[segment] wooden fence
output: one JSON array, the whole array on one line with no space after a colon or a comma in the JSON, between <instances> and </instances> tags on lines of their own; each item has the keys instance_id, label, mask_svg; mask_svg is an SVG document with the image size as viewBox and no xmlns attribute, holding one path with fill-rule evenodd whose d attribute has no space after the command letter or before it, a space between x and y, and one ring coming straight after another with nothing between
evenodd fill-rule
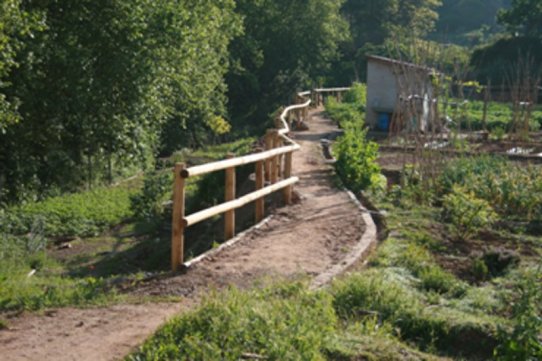
<instances>
[{"instance_id":1,"label":"wooden fence","mask_svg":"<svg viewBox=\"0 0 542 361\"><path fill-rule=\"evenodd\" d=\"M235 210L250 203L255 202L255 220L257 224L264 218L264 197L282 189L285 203L290 204L292 200L293 185L299 181L298 177L292 176L292 165L293 153L301 147L289 137L291 120L299 121L307 118L310 104L318 106L322 104L324 94L331 94L340 100L342 92L346 91L350 88L330 88L298 93L296 97L296 104L285 108L276 121L276 129L267 130L265 137L265 150L257 153L210 163L187 168L184 163L176 164L174 170L174 182L172 228L171 253L171 269L176 272L183 263L184 257L184 232L186 228L217 215L224 214L224 232L226 240L235 236ZM189 215L185 216L185 182L188 178L215 172L225 170L225 202ZM236 167L248 164L255 164L255 192L236 198Z\"/></svg>"}]
</instances>

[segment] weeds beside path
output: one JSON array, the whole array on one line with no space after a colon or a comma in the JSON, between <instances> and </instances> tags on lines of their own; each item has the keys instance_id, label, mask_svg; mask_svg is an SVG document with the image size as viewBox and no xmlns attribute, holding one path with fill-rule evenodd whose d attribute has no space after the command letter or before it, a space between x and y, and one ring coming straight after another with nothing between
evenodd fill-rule
<instances>
[{"instance_id":1,"label":"weeds beside path","mask_svg":"<svg viewBox=\"0 0 542 361\"><path fill-rule=\"evenodd\" d=\"M181 296L182 300L177 303L122 305L84 310L68 309L49 311L42 315L26 315L10 321L10 329L0 331L0 353L5 360L113 360L123 356L144 340L166 319L178 312L191 306L199 296L214 288L220 288L231 284L245 288L266 280L314 277L339 264L360 239L364 231L364 223L357 207L345 192L333 186L333 168L324 161L319 144L320 140L336 130L335 126L328 120L313 112L309 131L295 134L303 149L294 156L294 173L302 179L296 188L301 200L290 207L280 208L265 226L249 232L234 246L195 265L184 274L151 281L134 289L132 296Z\"/></svg>"}]
</instances>

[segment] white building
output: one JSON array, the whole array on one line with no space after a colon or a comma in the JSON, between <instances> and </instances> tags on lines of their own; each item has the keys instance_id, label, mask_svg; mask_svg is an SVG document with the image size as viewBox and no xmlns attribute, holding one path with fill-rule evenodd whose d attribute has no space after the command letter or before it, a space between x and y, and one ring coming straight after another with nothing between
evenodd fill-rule
<instances>
[{"instance_id":1,"label":"white building","mask_svg":"<svg viewBox=\"0 0 542 361\"><path fill-rule=\"evenodd\" d=\"M368 56L366 122L370 128L386 130L390 127L397 131L418 129L423 131L427 129L435 112L436 103L433 99L434 90L432 81L433 75L437 73L430 68L378 56Z\"/></svg>"}]
</instances>

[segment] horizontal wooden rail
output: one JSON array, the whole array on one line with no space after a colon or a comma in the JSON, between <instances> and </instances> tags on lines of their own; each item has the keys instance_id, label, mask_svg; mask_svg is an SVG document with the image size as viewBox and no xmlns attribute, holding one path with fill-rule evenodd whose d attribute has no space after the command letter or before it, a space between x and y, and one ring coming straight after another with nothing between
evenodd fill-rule
<instances>
[{"instance_id":1,"label":"horizontal wooden rail","mask_svg":"<svg viewBox=\"0 0 542 361\"><path fill-rule=\"evenodd\" d=\"M220 214L225 214L224 222L225 238L231 238L235 233L235 210L251 202L255 202L255 218L258 223L264 217L264 197L279 190L283 190L285 203L290 204L292 200L292 189L294 184L298 182L300 178L292 176L292 158L294 152L300 149L300 145L286 135L290 132L289 122L291 114L299 122L308 117L308 110L315 99L317 107L323 97L320 93L329 92L338 94L350 88L329 88L297 93L295 103L301 103L286 107L277 119L275 125L277 129L268 131L265 138L267 150L256 153L234 158L230 158L224 160L186 168L184 164L180 163L175 166L175 176L172 221L172 249L171 254L172 270L176 271L183 263L184 253L184 230L188 227ZM225 202L210 208L185 216L185 179L191 177L202 175L221 170L226 170ZM235 199L235 167L245 165L255 163L255 191ZM264 187L266 178L272 185Z\"/></svg>"},{"instance_id":2,"label":"horizontal wooden rail","mask_svg":"<svg viewBox=\"0 0 542 361\"><path fill-rule=\"evenodd\" d=\"M294 145L285 146L271 150L230 159L209 163L184 169L180 173L181 177L186 178L192 177L230 168L253 163L260 161L269 159L276 156L299 150L300 146L297 144L292 144Z\"/></svg>"},{"instance_id":3,"label":"horizontal wooden rail","mask_svg":"<svg viewBox=\"0 0 542 361\"><path fill-rule=\"evenodd\" d=\"M184 218L184 227L189 227L217 215L225 213L225 212L237 209L258 199L294 184L299 181L299 177L292 177L261 189L236 199L198 212Z\"/></svg>"},{"instance_id":4,"label":"horizontal wooden rail","mask_svg":"<svg viewBox=\"0 0 542 361\"><path fill-rule=\"evenodd\" d=\"M345 92L351 89L350 87L338 87L336 88L323 88L315 89L314 91L319 93L332 92Z\"/></svg>"}]
</instances>

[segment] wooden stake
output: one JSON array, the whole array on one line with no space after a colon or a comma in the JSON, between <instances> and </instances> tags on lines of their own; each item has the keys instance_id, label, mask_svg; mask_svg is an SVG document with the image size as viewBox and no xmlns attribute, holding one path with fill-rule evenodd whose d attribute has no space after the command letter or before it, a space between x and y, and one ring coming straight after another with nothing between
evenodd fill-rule
<instances>
[{"instance_id":1,"label":"wooden stake","mask_svg":"<svg viewBox=\"0 0 542 361\"><path fill-rule=\"evenodd\" d=\"M279 158L278 156L274 156L271 160L270 180L272 184L276 183L278 179L278 174ZM271 135L271 140L274 148L278 147L279 136L277 130L272 130Z\"/></svg>"},{"instance_id":2,"label":"wooden stake","mask_svg":"<svg viewBox=\"0 0 542 361\"><path fill-rule=\"evenodd\" d=\"M268 129L265 136L265 146L266 150L270 150L273 148L274 142L274 130L270 129ZM271 181L271 169L272 161L273 160L269 159L265 161L265 180L270 181Z\"/></svg>"},{"instance_id":3,"label":"wooden stake","mask_svg":"<svg viewBox=\"0 0 542 361\"><path fill-rule=\"evenodd\" d=\"M284 178L287 179L291 177L292 169L292 157L293 153L292 152L285 154L285 163L284 174ZM284 201L287 205L292 203L292 198L293 186L289 186L285 188L284 189Z\"/></svg>"},{"instance_id":4,"label":"wooden stake","mask_svg":"<svg viewBox=\"0 0 542 361\"><path fill-rule=\"evenodd\" d=\"M255 178L256 176L256 192L264 187L264 161L260 161L256 163ZM265 201L263 197L255 200L255 220L257 224L262 221L264 217L264 203Z\"/></svg>"},{"instance_id":5,"label":"wooden stake","mask_svg":"<svg viewBox=\"0 0 542 361\"><path fill-rule=\"evenodd\" d=\"M236 180L235 167L231 167L226 169L225 186L225 202L228 202L234 200L236 196ZM235 234L235 210L230 210L225 212L224 219L224 236L225 240L233 238ZM228 160L234 157L234 155L230 153L227 156Z\"/></svg>"},{"instance_id":6,"label":"wooden stake","mask_svg":"<svg viewBox=\"0 0 542 361\"><path fill-rule=\"evenodd\" d=\"M184 227L185 205L185 179L181 176L181 172L185 169L185 163L176 163L174 170L173 208L172 221L171 259L171 267L172 271L176 272L182 264L184 260Z\"/></svg>"}]
</instances>

